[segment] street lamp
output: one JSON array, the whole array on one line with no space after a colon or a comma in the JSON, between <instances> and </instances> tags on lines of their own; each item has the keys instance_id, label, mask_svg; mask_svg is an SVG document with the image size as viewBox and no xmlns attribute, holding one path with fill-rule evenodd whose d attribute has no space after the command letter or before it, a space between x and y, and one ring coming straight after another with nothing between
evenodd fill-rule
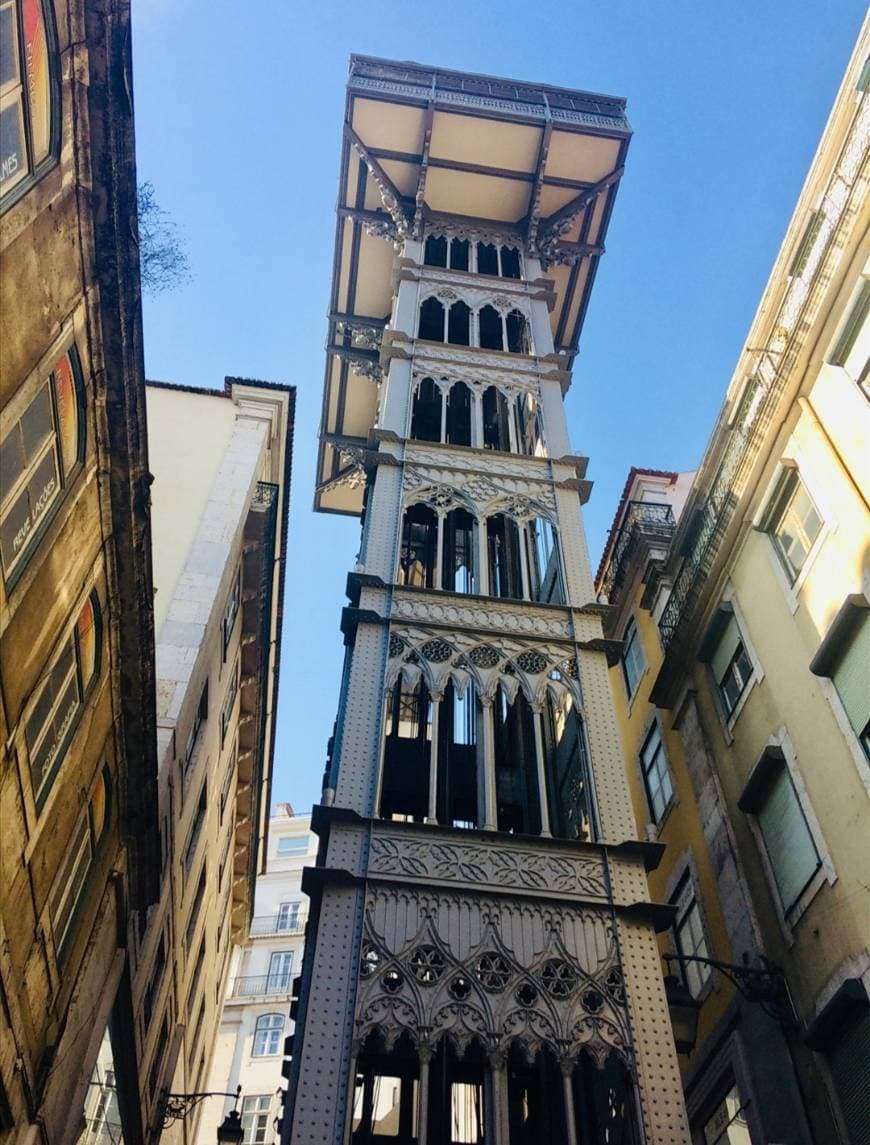
<instances>
[{"instance_id":1,"label":"street lamp","mask_svg":"<svg viewBox=\"0 0 870 1145\"><path fill-rule=\"evenodd\" d=\"M206 1098L214 1096L234 1097L234 1108L227 1113L217 1132L217 1142L229 1145L241 1145L244 1135L238 1104L241 1096L242 1088L240 1084L234 1093L216 1091L187 1094L164 1092L163 1109L163 1129L177 1120L183 1120L198 1103Z\"/></svg>"},{"instance_id":2,"label":"street lamp","mask_svg":"<svg viewBox=\"0 0 870 1145\"><path fill-rule=\"evenodd\" d=\"M747 960L742 966L706 958L667 952L663 957L669 968L672 961L679 964L694 963L714 968L725 975L747 1001L760 1004L766 1013L784 1025L794 1020L794 1013L783 969L763 956L759 956L759 965L749 966ZM690 1053L696 1042L700 1005L679 977L669 973L665 977L666 996L674 1030L675 1043L678 1053Z\"/></svg>"}]
</instances>

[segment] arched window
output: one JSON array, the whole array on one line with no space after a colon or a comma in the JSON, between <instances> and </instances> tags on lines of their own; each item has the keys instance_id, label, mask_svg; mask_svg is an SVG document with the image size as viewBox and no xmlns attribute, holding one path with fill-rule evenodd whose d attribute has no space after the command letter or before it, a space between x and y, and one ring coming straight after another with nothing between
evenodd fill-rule
<instances>
[{"instance_id":1,"label":"arched window","mask_svg":"<svg viewBox=\"0 0 870 1145\"><path fill-rule=\"evenodd\" d=\"M532 394L528 393L518 397L515 408L516 416L516 432L519 451L531 456L544 456L544 449L540 421L540 412L536 398Z\"/></svg>"},{"instance_id":2,"label":"arched window","mask_svg":"<svg viewBox=\"0 0 870 1145\"><path fill-rule=\"evenodd\" d=\"M515 1043L510 1052L507 1072L510 1145L538 1145L542 1142L568 1141L563 1081L560 1067L551 1050L543 1048L531 1064Z\"/></svg>"},{"instance_id":3,"label":"arched window","mask_svg":"<svg viewBox=\"0 0 870 1145\"><path fill-rule=\"evenodd\" d=\"M547 518L539 517L530 520L525 528L529 577L530 598L535 601L557 604L565 604L565 594L561 572L556 531Z\"/></svg>"},{"instance_id":4,"label":"arched window","mask_svg":"<svg viewBox=\"0 0 870 1145\"><path fill-rule=\"evenodd\" d=\"M382 1038L374 1034L367 1038L358 1057L354 1088L350 1145L375 1145L379 1142L391 1140L400 1145L417 1141L416 1122L418 1114L419 1063L415 1048L407 1034L399 1037L391 1050L385 1051Z\"/></svg>"},{"instance_id":5,"label":"arched window","mask_svg":"<svg viewBox=\"0 0 870 1145\"><path fill-rule=\"evenodd\" d=\"M474 686L470 682L462 694L451 681L446 688L439 707L437 819L439 823L452 826L471 827L479 826L478 811L478 766L477 755L478 733L478 707Z\"/></svg>"},{"instance_id":6,"label":"arched window","mask_svg":"<svg viewBox=\"0 0 870 1145\"><path fill-rule=\"evenodd\" d=\"M47 22L44 0L5 0L0 6L0 90L2 97L0 112L0 209L6 209L56 160L59 141L59 124L56 68L53 31Z\"/></svg>"},{"instance_id":7,"label":"arched window","mask_svg":"<svg viewBox=\"0 0 870 1145\"><path fill-rule=\"evenodd\" d=\"M475 581L475 544L474 540L475 520L470 512L458 508L450 511L445 517L443 529L443 555L442 588L461 593L472 593L476 592Z\"/></svg>"},{"instance_id":8,"label":"arched window","mask_svg":"<svg viewBox=\"0 0 870 1145\"><path fill-rule=\"evenodd\" d=\"M0 443L2 478L0 482L0 560L7 589L17 579L59 507L83 460L85 441L81 374L75 347L71 347L55 364L47 379L43 380L30 401L11 425Z\"/></svg>"},{"instance_id":9,"label":"arched window","mask_svg":"<svg viewBox=\"0 0 870 1145\"><path fill-rule=\"evenodd\" d=\"M521 279L520 262L520 257L518 249L514 247L502 247L500 252L501 260L501 276L516 279Z\"/></svg>"},{"instance_id":10,"label":"arched window","mask_svg":"<svg viewBox=\"0 0 870 1145\"><path fill-rule=\"evenodd\" d=\"M513 703L509 703L504 690L500 688L493 707L494 729L494 743L498 831L538 834L541 829L541 821L535 737L532 712L522 691L517 691Z\"/></svg>"},{"instance_id":11,"label":"arched window","mask_svg":"<svg viewBox=\"0 0 870 1145\"><path fill-rule=\"evenodd\" d=\"M485 448L502 451L510 451L509 412L508 402L503 393L495 386L489 386L483 393L482 407L483 421L483 444Z\"/></svg>"},{"instance_id":12,"label":"arched window","mask_svg":"<svg viewBox=\"0 0 870 1145\"><path fill-rule=\"evenodd\" d=\"M499 312L489 305L485 305L481 309L478 316L479 328L479 344L481 348L500 350L504 349L502 317Z\"/></svg>"},{"instance_id":13,"label":"arched window","mask_svg":"<svg viewBox=\"0 0 870 1145\"><path fill-rule=\"evenodd\" d=\"M413 398L411 424L411 438L415 440L437 442L441 440L442 393L440 389L431 378L424 378L417 386Z\"/></svg>"},{"instance_id":14,"label":"arched window","mask_svg":"<svg viewBox=\"0 0 870 1145\"><path fill-rule=\"evenodd\" d=\"M482 242L477 242L477 267L478 273L491 276L499 276L498 249L494 244Z\"/></svg>"},{"instance_id":15,"label":"arched window","mask_svg":"<svg viewBox=\"0 0 870 1145\"><path fill-rule=\"evenodd\" d=\"M418 338L434 341L443 342L445 335L445 312L442 304L437 298L431 297L424 300L420 308L418 331Z\"/></svg>"},{"instance_id":16,"label":"arched window","mask_svg":"<svg viewBox=\"0 0 870 1145\"><path fill-rule=\"evenodd\" d=\"M489 571L489 591L492 596L514 599L522 599L523 595L520 555L520 539L518 526L514 520L503 514L497 514L487 519L487 540Z\"/></svg>"},{"instance_id":17,"label":"arched window","mask_svg":"<svg viewBox=\"0 0 870 1145\"><path fill-rule=\"evenodd\" d=\"M444 236L436 235L429 235L426 240L424 250L424 265L447 268L447 261L448 245L447 240Z\"/></svg>"},{"instance_id":18,"label":"arched window","mask_svg":"<svg viewBox=\"0 0 870 1145\"><path fill-rule=\"evenodd\" d=\"M407 508L404 515L400 555L399 584L424 588L434 588L437 538L437 516L433 509L421 503Z\"/></svg>"},{"instance_id":19,"label":"arched window","mask_svg":"<svg viewBox=\"0 0 870 1145\"><path fill-rule=\"evenodd\" d=\"M555 836L579 841L594 841L597 836L594 802L584 726L570 693L565 691L557 701L549 694L544 708L543 733L551 831Z\"/></svg>"},{"instance_id":20,"label":"arched window","mask_svg":"<svg viewBox=\"0 0 870 1145\"><path fill-rule=\"evenodd\" d=\"M513 310L508 313L506 320L507 346L508 351L513 353L530 354L531 348L527 323L523 314L517 310Z\"/></svg>"},{"instance_id":21,"label":"arched window","mask_svg":"<svg viewBox=\"0 0 870 1145\"><path fill-rule=\"evenodd\" d=\"M448 343L456 345L470 345L470 308L465 302L458 300L451 305L448 316L448 326L447 339Z\"/></svg>"},{"instance_id":22,"label":"arched window","mask_svg":"<svg viewBox=\"0 0 870 1145\"><path fill-rule=\"evenodd\" d=\"M252 1056L268 1056L280 1054L281 1049L281 1039L284 1028L284 1016L279 1013L262 1014L256 1019Z\"/></svg>"},{"instance_id":23,"label":"arched window","mask_svg":"<svg viewBox=\"0 0 870 1145\"><path fill-rule=\"evenodd\" d=\"M425 683L421 680L411 687L401 676L388 696L385 718L384 768L380 802L380 814L382 818L422 822L427 813L432 729L432 706Z\"/></svg>"},{"instance_id":24,"label":"arched window","mask_svg":"<svg viewBox=\"0 0 870 1145\"><path fill-rule=\"evenodd\" d=\"M448 444L467 446L471 446L471 393L465 383L459 382L453 385L448 393L446 423L446 440Z\"/></svg>"},{"instance_id":25,"label":"arched window","mask_svg":"<svg viewBox=\"0 0 870 1145\"><path fill-rule=\"evenodd\" d=\"M469 269L469 251L470 245L469 240L465 239L453 238L450 243L450 269L466 271Z\"/></svg>"}]
</instances>

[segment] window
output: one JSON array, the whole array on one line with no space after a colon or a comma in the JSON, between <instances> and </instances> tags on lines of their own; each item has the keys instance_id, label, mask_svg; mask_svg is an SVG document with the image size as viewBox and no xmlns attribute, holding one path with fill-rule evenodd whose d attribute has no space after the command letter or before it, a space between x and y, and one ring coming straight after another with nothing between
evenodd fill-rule
<instances>
[{"instance_id":1,"label":"window","mask_svg":"<svg viewBox=\"0 0 870 1145\"><path fill-rule=\"evenodd\" d=\"M745 1108L736 1085L732 1085L729 1091L718 1104L710 1117L704 1122L701 1139L701 1145L746 1145L751 1139Z\"/></svg>"},{"instance_id":2,"label":"window","mask_svg":"<svg viewBox=\"0 0 870 1145\"><path fill-rule=\"evenodd\" d=\"M231 721L238 693L240 680L240 664L237 660L231 675L221 714L221 749L223 749Z\"/></svg>"},{"instance_id":3,"label":"window","mask_svg":"<svg viewBox=\"0 0 870 1145\"><path fill-rule=\"evenodd\" d=\"M151 970L144 994L143 1003L143 1015L146 1031L150 1025L155 1002L161 985L166 964L166 944L165 931L160 936Z\"/></svg>"},{"instance_id":4,"label":"window","mask_svg":"<svg viewBox=\"0 0 870 1145\"><path fill-rule=\"evenodd\" d=\"M540 797L537 774L537 757L533 714L524 694L519 689L510 704L503 688L499 687L492 709L493 717L494 762L497 797L497 826L500 831L536 834L541 830Z\"/></svg>"},{"instance_id":5,"label":"window","mask_svg":"<svg viewBox=\"0 0 870 1145\"><path fill-rule=\"evenodd\" d=\"M415 1052L407 1037L403 1035L389 1053L382 1052L382 1047L369 1037L358 1059L354 1089L350 1145L366 1145L383 1139L402 1143L418 1141L418 1081L419 1069ZM448 1141L451 1137L439 1134L431 1139ZM439 1077L433 1061L432 1073L434 1077ZM430 1091L430 1108L434 1104Z\"/></svg>"},{"instance_id":6,"label":"window","mask_svg":"<svg viewBox=\"0 0 870 1145\"><path fill-rule=\"evenodd\" d=\"M645 741L641 751L641 763L643 778L652 820L656 824L660 822L663 815L673 798L673 787L668 765L662 742L658 723L654 723Z\"/></svg>"},{"instance_id":7,"label":"window","mask_svg":"<svg viewBox=\"0 0 870 1145\"><path fill-rule=\"evenodd\" d=\"M206 889L206 863L203 862L193 901L190 908L185 937L185 946L189 951L194 937Z\"/></svg>"},{"instance_id":8,"label":"window","mask_svg":"<svg viewBox=\"0 0 870 1145\"><path fill-rule=\"evenodd\" d=\"M519 395L515 408L517 428L517 439L519 451L530 456L544 456L544 448L537 400L531 393Z\"/></svg>"},{"instance_id":9,"label":"window","mask_svg":"<svg viewBox=\"0 0 870 1145\"><path fill-rule=\"evenodd\" d=\"M424 588L432 588L435 584L435 568L437 537L437 518L433 509L421 504L410 506L404 515L398 582L402 585Z\"/></svg>"},{"instance_id":10,"label":"window","mask_svg":"<svg viewBox=\"0 0 870 1145\"><path fill-rule=\"evenodd\" d=\"M481 309L478 316L479 324L479 347L487 349L504 350L502 316L496 309L489 305L485 305Z\"/></svg>"},{"instance_id":11,"label":"window","mask_svg":"<svg viewBox=\"0 0 870 1145\"><path fill-rule=\"evenodd\" d=\"M526 540L530 587L530 598L535 601L554 604L563 604L565 600L561 574L556 531L548 519L542 518L532 518L526 526Z\"/></svg>"},{"instance_id":12,"label":"window","mask_svg":"<svg viewBox=\"0 0 870 1145\"><path fill-rule=\"evenodd\" d=\"M462 693L451 681L446 687L439 711L437 773L437 793L436 814L438 822L457 827L469 828L482 825L478 815L477 749L478 735L478 707L475 688L471 682ZM423 776L428 780L428 769Z\"/></svg>"},{"instance_id":13,"label":"window","mask_svg":"<svg viewBox=\"0 0 870 1145\"><path fill-rule=\"evenodd\" d=\"M185 873L189 871L195 854L205 818L207 805L207 787L205 779L201 786L196 810L193 821L189 829L183 857L183 865Z\"/></svg>"},{"instance_id":14,"label":"window","mask_svg":"<svg viewBox=\"0 0 870 1145\"><path fill-rule=\"evenodd\" d=\"M441 342L445 341L445 313L443 304L436 298L431 297L424 300L421 305L418 328L418 338Z\"/></svg>"},{"instance_id":15,"label":"window","mask_svg":"<svg viewBox=\"0 0 870 1145\"><path fill-rule=\"evenodd\" d=\"M421 679L412 686L401 676L388 696L385 713L385 740L382 788L380 802L380 815L384 818L421 821L427 816L433 709L425 683Z\"/></svg>"},{"instance_id":16,"label":"window","mask_svg":"<svg viewBox=\"0 0 870 1145\"><path fill-rule=\"evenodd\" d=\"M271 1095L267 1094L246 1097L242 1098L241 1121L243 1132L243 1145L265 1145L269 1134L269 1127L271 1103Z\"/></svg>"},{"instance_id":17,"label":"window","mask_svg":"<svg viewBox=\"0 0 870 1145\"><path fill-rule=\"evenodd\" d=\"M110 819L110 811L112 787L110 770L106 764L92 792L87 806L80 815L49 895L49 911L57 958L61 960L67 952L73 926L83 899L94 854Z\"/></svg>"},{"instance_id":18,"label":"window","mask_svg":"<svg viewBox=\"0 0 870 1145\"><path fill-rule=\"evenodd\" d=\"M810 665L810 670L816 675L830 677L849 722L866 756L870 759L870 606L863 595L855 594L848 597L839 611Z\"/></svg>"},{"instance_id":19,"label":"window","mask_svg":"<svg viewBox=\"0 0 870 1145\"><path fill-rule=\"evenodd\" d=\"M471 446L471 393L466 383L458 382L451 387L447 399L446 424L446 440L449 445Z\"/></svg>"},{"instance_id":20,"label":"window","mask_svg":"<svg viewBox=\"0 0 870 1145\"><path fill-rule=\"evenodd\" d=\"M293 951L280 951L272 953L270 960L267 988L267 992L284 991L289 990L292 969L293 957Z\"/></svg>"},{"instance_id":21,"label":"window","mask_svg":"<svg viewBox=\"0 0 870 1145\"><path fill-rule=\"evenodd\" d=\"M754 768L738 803L741 810L754 815L764 846L783 912L787 914L796 904L820 866L820 857L781 748L772 747L765 752Z\"/></svg>"},{"instance_id":22,"label":"window","mask_svg":"<svg viewBox=\"0 0 870 1145\"><path fill-rule=\"evenodd\" d=\"M470 320L471 312L469 306L461 300L453 303L450 308L447 317L447 343L457 345L470 345Z\"/></svg>"},{"instance_id":23,"label":"window","mask_svg":"<svg viewBox=\"0 0 870 1145\"><path fill-rule=\"evenodd\" d=\"M714 623L718 632L715 647L710 658L710 666L726 718L732 716L753 675L753 666L744 645L741 633L732 611L720 610Z\"/></svg>"},{"instance_id":24,"label":"window","mask_svg":"<svg viewBox=\"0 0 870 1145\"><path fill-rule=\"evenodd\" d=\"M441 417L442 413L442 397L441 390L431 378L425 378L420 381L415 390L413 398L411 424L411 438L415 440L435 442L440 442L442 437Z\"/></svg>"},{"instance_id":25,"label":"window","mask_svg":"<svg viewBox=\"0 0 870 1145\"><path fill-rule=\"evenodd\" d=\"M863 981L858 976L845 979L811 1025L804 1038L807 1047L826 1056L849 1141L857 1145L867 1145L870 1126L870 1088L868 1084L867 1063L870 1058L870 1001Z\"/></svg>"},{"instance_id":26,"label":"window","mask_svg":"<svg viewBox=\"0 0 870 1145\"><path fill-rule=\"evenodd\" d=\"M820 209L812 212L808 220L803 236L794 256L789 272L789 276L799 278L803 273L807 265L824 220L824 214Z\"/></svg>"},{"instance_id":27,"label":"window","mask_svg":"<svg viewBox=\"0 0 870 1145\"><path fill-rule=\"evenodd\" d=\"M0 203L5 209L51 164L57 152L58 132L54 108L55 68L54 53L49 51L50 33L41 0L6 0L0 4Z\"/></svg>"},{"instance_id":28,"label":"window","mask_svg":"<svg viewBox=\"0 0 870 1145\"><path fill-rule=\"evenodd\" d=\"M477 269L480 274L491 276L498 276L499 272L498 249L493 243L477 242Z\"/></svg>"},{"instance_id":29,"label":"window","mask_svg":"<svg viewBox=\"0 0 870 1145\"><path fill-rule=\"evenodd\" d=\"M834 365L844 367L851 377L860 383L869 397L870 393L868 386L868 371L870 360L870 324L867 319L870 312L870 280L865 279L862 283L849 311L844 324L834 345L829 361Z\"/></svg>"},{"instance_id":30,"label":"window","mask_svg":"<svg viewBox=\"0 0 870 1145\"><path fill-rule=\"evenodd\" d=\"M203 686L199 702L195 711L193 721L186 744L182 770L183 778L186 782L189 777L195 750L201 727L208 715L208 679Z\"/></svg>"},{"instance_id":31,"label":"window","mask_svg":"<svg viewBox=\"0 0 870 1145\"><path fill-rule=\"evenodd\" d=\"M486 520L489 569L489 591L491 596L514 599L523 599L522 571L520 560L520 533L516 522L511 518L503 514L496 514Z\"/></svg>"},{"instance_id":32,"label":"window","mask_svg":"<svg viewBox=\"0 0 870 1145\"><path fill-rule=\"evenodd\" d=\"M527 354L531 353L531 346L527 322L523 314L517 310L511 310L506 317L505 324L508 351L514 353Z\"/></svg>"},{"instance_id":33,"label":"window","mask_svg":"<svg viewBox=\"0 0 870 1145\"><path fill-rule=\"evenodd\" d=\"M708 958L709 954L694 886L690 871L686 870L680 881L676 890L670 901L676 908L673 930L675 950L680 957L680 966L684 982L694 997L698 997L710 974L710 968L695 962L683 962L683 958Z\"/></svg>"},{"instance_id":34,"label":"window","mask_svg":"<svg viewBox=\"0 0 870 1145\"><path fill-rule=\"evenodd\" d=\"M279 906L276 922L276 930L279 932L293 932L298 928L300 908L299 901L282 903Z\"/></svg>"},{"instance_id":35,"label":"window","mask_svg":"<svg viewBox=\"0 0 870 1145\"><path fill-rule=\"evenodd\" d=\"M223 822L225 810L228 803L232 782L237 770L237 761L238 745L236 743L230 756L220 794L219 811L219 820Z\"/></svg>"},{"instance_id":36,"label":"window","mask_svg":"<svg viewBox=\"0 0 870 1145\"><path fill-rule=\"evenodd\" d=\"M309 841L307 836L297 837L290 837L286 836L278 839L276 853L278 857L283 858L301 856L307 855L309 848Z\"/></svg>"},{"instance_id":37,"label":"window","mask_svg":"<svg viewBox=\"0 0 870 1145\"><path fill-rule=\"evenodd\" d=\"M475 520L470 513L462 509L453 509L444 517L443 532L443 552L442 589L462 593L475 593Z\"/></svg>"},{"instance_id":38,"label":"window","mask_svg":"<svg viewBox=\"0 0 870 1145\"><path fill-rule=\"evenodd\" d=\"M630 619L623 636L622 670L629 697L633 696L646 665L642 647L634 619Z\"/></svg>"},{"instance_id":39,"label":"window","mask_svg":"<svg viewBox=\"0 0 870 1145\"><path fill-rule=\"evenodd\" d=\"M75 350L71 348L55 364L47 380L43 383L22 414L4 434L0 443L0 557L5 581L10 587L20 574L60 505L63 497L83 459L84 447L81 377Z\"/></svg>"},{"instance_id":40,"label":"window","mask_svg":"<svg viewBox=\"0 0 870 1145\"><path fill-rule=\"evenodd\" d=\"M222 624L223 646L223 658L225 661L236 617L240 608L241 596L241 566L234 577Z\"/></svg>"},{"instance_id":41,"label":"window","mask_svg":"<svg viewBox=\"0 0 870 1145\"><path fill-rule=\"evenodd\" d=\"M44 681L26 720L25 732L34 797L38 809L42 807L59 768L68 750L84 708L84 703L100 671L101 611L95 590L87 599L70 634L64 640L51 665L44 674Z\"/></svg>"},{"instance_id":42,"label":"window","mask_svg":"<svg viewBox=\"0 0 870 1145\"><path fill-rule=\"evenodd\" d=\"M490 386L484 391L482 402L483 428L483 442L484 448L506 452L510 452L509 409L506 397L496 386Z\"/></svg>"},{"instance_id":43,"label":"window","mask_svg":"<svg viewBox=\"0 0 870 1145\"><path fill-rule=\"evenodd\" d=\"M454 238L448 241L446 237L439 235L429 235L426 240L424 250L424 261L425 265L464 271L469 270L469 255L470 245L469 240Z\"/></svg>"},{"instance_id":44,"label":"window","mask_svg":"<svg viewBox=\"0 0 870 1145\"><path fill-rule=\"evenodd\" d=\"M156 1098L157 1088L162 1072L163 1064L169 1036L169 1012L164 1012L160 1030L149 1070L149 1078L148 1085L152 1100Z\"/></svg>"},{"instance_id":45,"label":"window","mask_svg":"<svg viewBox=\"0 0 870 1145\"><path fill-rule=\"evenodd\" d=\"M802 569L809 553L821 530L822 520L796 470L789 469L775 503L769 530L775 546L792 583L796 580Z\"/></svg>"},{"instance_id":46,"label":"window","mask_svg":"<svg viewBox=\"0 0 870 1145\"><path fill-rule=\"evenodd\" d=\"M259 1016L256 1021L252 1052L252 1056L266 1056L277 1055L280 1051L281 1039L284 1028L284 1018L282 1014L273 1013Z\"/></svg>"},{"instance_id":47,"label":"window","mask_svg":"<svg viewBox=\"0 0 870 1145\"><path fill-rule=\"evenodd\" d=\"M544 705L543 730L546 778L551 830L555 837L593 842L597 836L592 786L585 732L582 720L569 691L562 692L557 701L549 690Z\"/></svg>"}]
</instances>

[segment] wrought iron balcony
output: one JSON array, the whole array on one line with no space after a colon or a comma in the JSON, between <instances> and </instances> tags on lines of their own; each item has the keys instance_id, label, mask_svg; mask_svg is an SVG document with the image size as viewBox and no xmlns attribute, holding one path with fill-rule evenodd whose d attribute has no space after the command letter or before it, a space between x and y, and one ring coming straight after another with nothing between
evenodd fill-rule
<instances>
[{"instance_id":1,"label":"wrought iron balcony","mask_svg":"<svg viewBox=\"0 0 870 1145\"><path fill-rule=\"evenodd\" d=\"M298 935L303 933L308 919L308 911L301 911L294 915L284 918L277 914L262 916L256 916L252 919L249 933L251 937L259 937L271 935Z\"/></svg>"},{"instance_id":2,"label":"wrought iron balcony","mask_svg":"<svg viewBox=\"0 0 870 1145\"><path fill-rule=\"evenodd\" d=\"M284 995L290 995L292 987L292 974L285 973L238 977L233 980L231 992L231 997L235 998L248 997L266 997Z\"/></svg>"},{"instance_id":3,"label":"wrought iron balcony","mask_svg":"<svg viewBox=\"0 0 870 1145\"><path fill-rule=\"evenodd\" d=\"M628 569L641 541L656 542L666 547L677 526L670 504L630 501L619 528L602 583L602 590L611 603L624 583Z\"/></svg>"}]
</instances>

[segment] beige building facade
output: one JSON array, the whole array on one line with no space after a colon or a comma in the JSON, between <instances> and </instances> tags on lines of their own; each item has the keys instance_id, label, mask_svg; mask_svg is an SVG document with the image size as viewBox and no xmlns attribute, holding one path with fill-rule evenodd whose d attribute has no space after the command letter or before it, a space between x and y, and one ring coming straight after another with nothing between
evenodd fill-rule
<instances>
[{"instance_id":1,"label":"beige building facade","mask_svg":"<svg viewBox=\"0 0 870 1145\"><path fill-rule=\"evenodd\" d=\"M655 553L625 560L625 582L615 584L623 503L597 584L615 609L611 634L624 641L622 667L611 674L639 819L650 815L653 832L669 845L657 878L667 877L689 856L699 925L682 934L688 948L728 962L771 960L791 999L773 1028L758 1017L759 1001L737 997L726 979L712 970L709 985L693 980L701 1007L698 1043L682 1068L694 1136L701 1142L722 1098L743 1113L738 1141L806 1140L860 1144L870 1139L870 907L866 841L870 833L870 516L868 512L870 441L870 253L868 183L870 25L864 25L707 448L680 513ZM658 476L662 505L673 475ZM784 1067L770 1076L770 1063L780 1058ZM655 762L650 735L662 746Z\"/></svg>"},{"instance_id":2,"label":"beige building facade","mask_svg":"<svg viewBox=\"0 0 870 1145\"><path fill-rule=\"evenodd\" d=\"M130 1025L132 1006L125 937L132 918L157 898L160 863L153 658L153 618L138 252L136 245L136 180L130 74L129 5L121 0L4 0L0 5L0 485L0 910L0 1135L5 1141L64 1143L74 1140L84 1123L89 1075L112 1057L107 1030ZM113 1072L129 1097L129 1140L142 1140L136 1063L116 1036Z\"/></svg>"},{"instance_id":3,"label":"beige building facade","mask_svg":"<svg viewBox=\"0 0 870 1145\"><path fill-rule=\"evenodd\" d=\"M130 933L135 1039L151 1140L193 1141L201 1106L172 1123L165 1094L203 1092L227 981L233 944L247 936L256 876L265 858L278 676L294 400L292 387L228 378L222 392L148 383L147 390L154 551L159 825L163 847L163 874L158 902Z\"/></svg>"},{"instance_id":4,"label":"beige building facade","mask_svg":"<svg viewBox=\"0 0 870 1145\"><path fill-rule=\"evenodd\" d=\"M283 1110L282 1087L286 1073L285 1055L291 1050L293 1025L290 1009L294 980L301 970L305 931L308 919L308 900L302 889L303 869L314 864L318 841L310 830L310 815L295 815L290 804L277 804L270 819L265 870L257 877L254 911L244 943L233 946L220 1026L217 1032L207 1090L234 1094L240 1085L242 1094L239 1106L246 1143L272 1142ZM198 1145L212 1145L219 1124L236 1103L231 1099L209 1101L199 1121Z\"/></svg>"}]
</instances>

